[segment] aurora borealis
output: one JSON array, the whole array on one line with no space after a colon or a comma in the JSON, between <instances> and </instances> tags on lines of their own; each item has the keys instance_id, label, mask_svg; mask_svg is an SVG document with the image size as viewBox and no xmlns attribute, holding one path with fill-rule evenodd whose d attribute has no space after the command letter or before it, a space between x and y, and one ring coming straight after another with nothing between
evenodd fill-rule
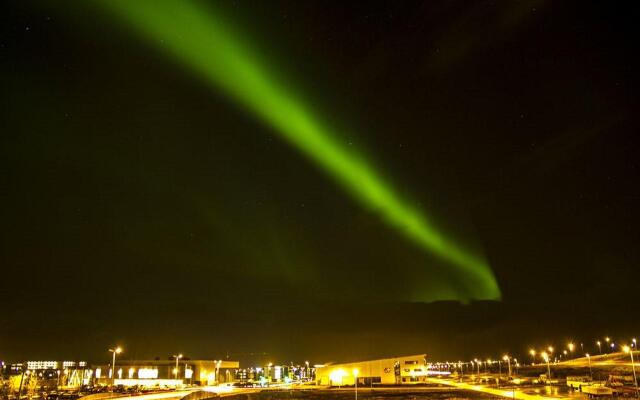
<instances>
[{"instance_id":1,"label":"aurora borealis","mask_svg":"<svg viewBox=\"0 0 640 400\"><path fill-rule=\"evenodd\" d=\"M522 346L639 334L627 311L637 305L640 212L640 154L637 88L637 5L588 1L469 2L462 0L404 1L189 0L109 1L38 0L6 2L0 21L2 108L0 218L0 299L0 360L93 360L103 364L108 347L120 343L133 360L183 353L195 360L267 353L273 362L325 362L424 353L451 360L524 352Z\"/></svg>"},{"instance_id":2,"label":"aurora borealis","mask_svg":"<svg viewBox=\"0 0 640 400\"><path fill-rule=\"evenodd\" d=\"M266 122L285 139L323 168L362 204L378 212L388 224L423 248L448 261L451 268L456 269L458 279L464 280L467 293L459 293L459 300L480 299L500 299L500 291L490 268L482 258L469 253L459 244L432 225L423 212L408 204L357 152L342 145L338 134L329 131L303 102L285 89L274 74L270 74L254 53L233 34L223 17L190 1L103 1L102 5L111 10L147 39L149 43L157 45L176 60L206 79L215 88L221 88L237 102Z\"/></svg>"}]
</instances>

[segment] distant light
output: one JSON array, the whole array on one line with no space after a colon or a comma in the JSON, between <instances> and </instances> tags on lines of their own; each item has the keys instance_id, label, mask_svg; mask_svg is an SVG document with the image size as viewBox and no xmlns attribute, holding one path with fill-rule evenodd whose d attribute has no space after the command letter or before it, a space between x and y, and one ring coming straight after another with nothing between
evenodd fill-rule
<instances>
[{"instance_id":1,"label":"distant light","mask_svg":"<svg viewBox=\"0 0 640 400\"><path fill-rule=\"evenodd\" d=\"M622 347L623 352L628 353L630 352L630 347L626 345Z\"/></svg>"}]
</instances>

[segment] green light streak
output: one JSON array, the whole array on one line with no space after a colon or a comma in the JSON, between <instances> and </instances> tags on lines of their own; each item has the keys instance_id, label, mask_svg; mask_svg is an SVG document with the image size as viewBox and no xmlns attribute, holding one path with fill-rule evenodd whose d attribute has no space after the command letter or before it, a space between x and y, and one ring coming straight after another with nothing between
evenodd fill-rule
<instances>
[{"instance_id":1,"label":"green light streak","mask_svg":"<svg viewBox=\"0 0 640 400\"><path fill-rule=\"evenodd\" d=\"M101 0L100 3L161 49L168 52L178 61L196 72L215 87L220 88L237 103L249 109L291 144L309 157L324 169L361 203L379 213L385 221L423 248L437 255L451 264L463 281L468 297L460 300L475 299L500 299L500 290L489 266L480 258L473 256L445 237L417 210L401 199L387 183L365 162L337 140L301 102L270 74L257 57L238 38L220 17L188 0L161 1L125 0Z\"/></svg>"}]
</instances>

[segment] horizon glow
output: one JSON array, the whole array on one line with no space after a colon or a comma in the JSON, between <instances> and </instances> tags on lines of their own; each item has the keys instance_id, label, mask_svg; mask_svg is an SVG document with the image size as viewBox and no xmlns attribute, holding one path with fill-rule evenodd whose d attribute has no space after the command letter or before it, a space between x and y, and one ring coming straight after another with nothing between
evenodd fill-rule
<instances>
[{"instance_id":1,"label":"horizon glow","mask_svg":"<svg viewBox=\"0 0 640 400\"><path fill-rule=\"evenodd\" d=\"M369 165L350 148L336 139L337 135L322 124L319 117L315 115L267 69L256 53L241 41L220 15L189 0L175 1L157 1L99 0L100 4L154 46L169 54L174 60L202 78L215 89L219 89L229 97L279 134L282 138L304 154L333 178L357 201L380 214L384 221L425 250L448 262L467 292L457 300L500 300L500 291L493 273L484 260L467 252L430 223L423 213L401 198L373 167Z\"/></svg>"}]
</instances>

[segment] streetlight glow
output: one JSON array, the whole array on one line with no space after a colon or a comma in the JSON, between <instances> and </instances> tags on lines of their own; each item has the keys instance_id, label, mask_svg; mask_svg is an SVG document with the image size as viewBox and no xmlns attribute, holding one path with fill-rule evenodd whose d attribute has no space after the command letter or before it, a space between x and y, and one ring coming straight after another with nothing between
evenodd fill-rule
<instances>
[{"instance_id":1,"label":"streetlight glow","mask_svg":"<svg viewBox=\"0 0 640 400\"><path fill-rule=\"evenodd\" d=\"M358 387L358 378L359 370L356 368L355 367L352 371L354 377L355 393L355 400L357 400L358 396L358 391L357 393Z\"/></svg>"},{"instance_id":2,"label":"streetlight glow","mask_svg":"<svg viewBox=\"0 0 640 400\"><path fill-rule=\"evenodd\" d=\"M116 347L112 349L108 349L109 352L112 352L112 371L111 375L112 379L112 386L115 386L115 372L116 374L115 368L116 354L120 354L123 350L120 346L116 346Z\"/></svg>"}]
</instances>

